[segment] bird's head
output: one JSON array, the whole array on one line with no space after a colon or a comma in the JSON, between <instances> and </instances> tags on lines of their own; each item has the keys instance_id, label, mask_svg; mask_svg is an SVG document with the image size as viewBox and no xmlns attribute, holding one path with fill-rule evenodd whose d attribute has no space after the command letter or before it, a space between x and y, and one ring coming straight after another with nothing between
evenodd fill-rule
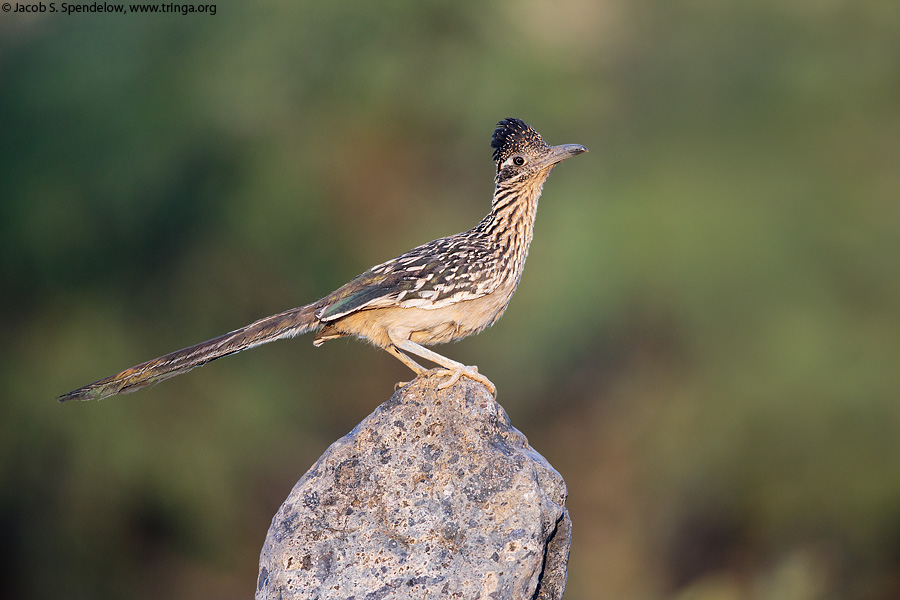
<instances>
[{"instance_id":1,"label":"bird's head","mask_svg":"<svg viewBox=\"0 0 900 600\"><path fill-rule=\"evenodd\" d=\"M576 144L568 144L556 146L548 146L534 129L519 119L507 118L500 122L494 132L491 145L494 150L493 157L497 166L496 183L524 178L529 179L538 176L545 178L556 164L565 159L587 151L586 147Z\"/></svg>"}]
</instances>

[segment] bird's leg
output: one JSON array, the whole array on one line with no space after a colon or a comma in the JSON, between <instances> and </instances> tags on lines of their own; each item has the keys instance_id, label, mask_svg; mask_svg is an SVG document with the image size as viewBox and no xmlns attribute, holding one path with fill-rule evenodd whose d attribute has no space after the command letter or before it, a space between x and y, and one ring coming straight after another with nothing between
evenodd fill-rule
<instances>
[{"instance_id":1,"label":"bird's leg","mask_svg":"<svg viewBox=\"0 0 900 600\"><path fill-rule=\"evenodd\" d=\"M426 373L427 369L419 364L408 356L399 350L394 344L385 347L386 351L399 360L415 372L417 376ZM399 389L409 382L397 382L395 385L395 390Z\"/></svg>"},{"instance_id":2,"label":"bird's leg","mask_svg":"<svg viewBox=\"0 0 900 600\"><path fill-rule=\"evenodd\" d=\"M393 339L394 346L397 351L394 355L407 364L406 360L417 364L402 353L401 350L420 356L441 366L450 371L450 379L439 385L437 389L444 389L451 386L457 382L460 376L465 376L486 386L492 395L496 396L496 387L488 378L478 372L477 367L473 366L468 366L443 356L408 339L399 340ZM405 360L398 355L404 356Z\"/></svg>"}]
</instances>

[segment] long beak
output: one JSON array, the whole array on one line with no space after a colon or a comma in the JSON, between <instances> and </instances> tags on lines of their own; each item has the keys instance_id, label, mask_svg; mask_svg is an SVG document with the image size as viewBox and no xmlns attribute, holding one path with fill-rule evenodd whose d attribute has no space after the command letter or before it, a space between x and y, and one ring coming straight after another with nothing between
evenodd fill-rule
<instances>
[{"instance_id":1,"label":"long beak","mask_svg":"<svg viewBox=\"0 0 900 600\"><path fill-rule=\"evenodd\" d=\"M542 168L555 165L563 160L582 153L588 152L587 148L578 144L565 144L550 147L548 154L539 161L538 167Z\"/></svg>"}]
</instances>

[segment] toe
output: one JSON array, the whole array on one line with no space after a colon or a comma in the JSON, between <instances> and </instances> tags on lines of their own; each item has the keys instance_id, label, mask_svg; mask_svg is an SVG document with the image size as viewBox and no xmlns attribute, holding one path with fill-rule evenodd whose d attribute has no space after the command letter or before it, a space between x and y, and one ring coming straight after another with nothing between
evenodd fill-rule
<instances>
[{"instance_id":1,"label":"toe","mask_svg":"<svg viewBox=\"0 0 900 600\"><path fill-rule=\"evenodd\" d=\"M448 372L451 374L447 381L445 381L438 385L438 389L445 389L455 384L463 373L459 370L453 370Z\"/></svg>"}]
</instances>

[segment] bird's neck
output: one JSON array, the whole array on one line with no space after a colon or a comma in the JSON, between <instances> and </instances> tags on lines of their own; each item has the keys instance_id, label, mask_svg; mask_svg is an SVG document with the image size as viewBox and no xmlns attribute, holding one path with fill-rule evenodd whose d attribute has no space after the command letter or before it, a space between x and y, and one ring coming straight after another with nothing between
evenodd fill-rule
<instances>
[{"instance_id":1,"label":"bird's neck","mask_svg":"<svg viewBox=\"0 0 900 600\"><path fill-rule=\"evenodd\" d=\"M485 220L491 220L490 233L499 238L507 238L512 245L524 247L525 252L531 241L538 203L546 175L508 183L497 183L492 201L491 211Z\"/></svg>"},{"instance_id":2,"label":"bird's neck","mask_svg":"<svg viewBox=\"0 0 900 600\"><path fill-rule=\"evenodd\" d=\"M498 183L493 196L491 211L477 227L481 234L497 245L505 260L510 261L506 270L516 285L522 272L532 238L538 202L546 175L519 181Z\"/></svg>"}]
</instances>

